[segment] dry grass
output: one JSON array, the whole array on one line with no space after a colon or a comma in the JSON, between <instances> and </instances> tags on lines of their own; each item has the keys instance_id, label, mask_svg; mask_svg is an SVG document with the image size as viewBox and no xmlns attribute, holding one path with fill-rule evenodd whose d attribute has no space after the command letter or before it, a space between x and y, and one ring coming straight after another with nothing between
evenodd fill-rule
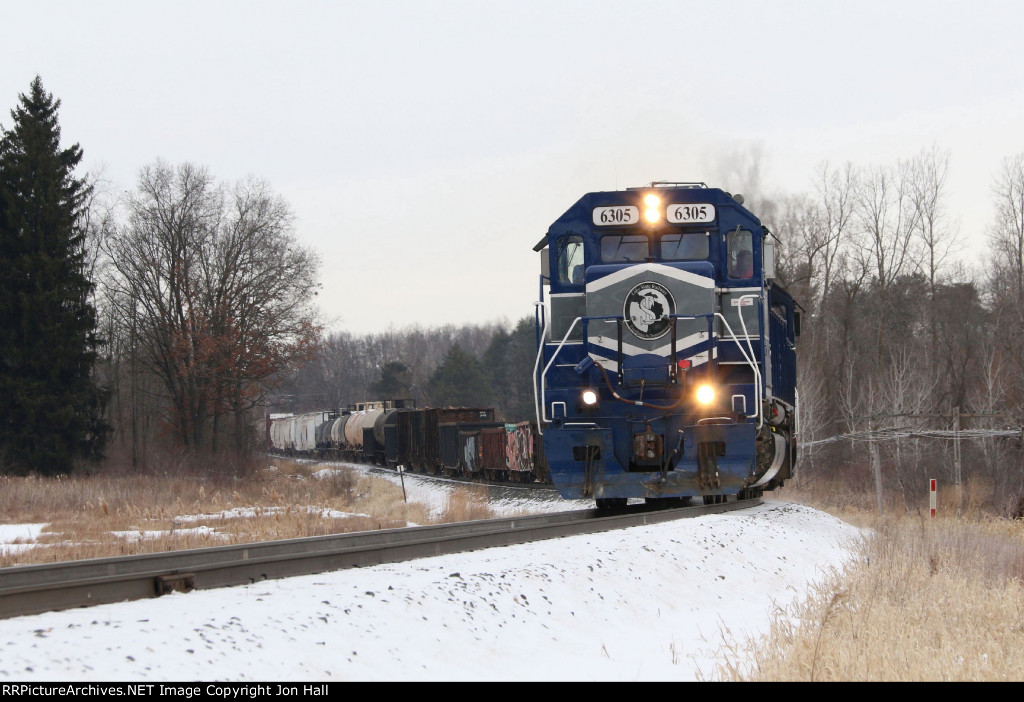
<instances>
[{"instance_id":1,"label":"dry grass","mask_svg":"<svg viewBox=\"0 0 1024 702\"><path fill-rule=\"evenodd\" d=\"M470 490L455 490L441 519L432 518L428 505L404 502L401 488L386 480L365 476L345 467L313 476L320 466L278 459L271 468L241 479L194 476L112 475L65 477L55 479L0 477L0 515L6 524L44 523L48 524L36 542L42 546L0 556L0 567L26 564L134 554L401 527L418 524L494 517L486 505L486 499Z\"/></svg>"},{"instance_id":2,"label":"dry grass","mask_svg":"<svg viewBox=\"0 0 1024 702\"><path fill-rule=\"evenodd\" d=\"M725 652L719 673L725 679L767 681L991 681L1024 680L1024 526L1020 522L988 517L975 510L967 494L958 518L955 504L940 505L939 518L914 514L882 515L852 508L848 498L841 505L815 505L871 530L857 559L840 572L833 572L807 599L790 609L777 611L767 639L735 645Z\"/></svg>"},{"instance_id":3,"label":"dry grass","mask_svg":"<svg viewBox=\"0 0 1024 702\"><path fill-rule=\"evenodd\" d=\"M493 518L493 514L488 505L488 494L487 487L482 485L472 485L457 488L449 494L442 515L442 521L448 523L479 520Z\"/></svg>"}]
</instances>

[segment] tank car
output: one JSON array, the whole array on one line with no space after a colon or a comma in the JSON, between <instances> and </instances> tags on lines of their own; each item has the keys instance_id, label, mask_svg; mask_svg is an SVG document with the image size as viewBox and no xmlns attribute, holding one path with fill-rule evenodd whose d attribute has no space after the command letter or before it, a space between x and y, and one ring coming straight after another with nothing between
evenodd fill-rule
<instances>
[{"instance_id":1,"label":"tank car","mask_svg":"<svg viewBox=\"0 0 1024 702\"><path fill-rule=\"evenodd\" d=\"M359 403L351 414L349 419L344 428L346 445L348 450L345 455L348 460L366 461L365 452L373 453L373 426L376 421L385 411L381 403Z\"/></svg>"},{"instance_id":2,"label":"tank car","mask_svg":"<svg viewBox=\"0 0 1024 702\"><path fill-rule=\"evenodd\" d=\"M703 184L657 182L641 188L586 194L552 224L535 249L541 253L541 304L537 305L538 350L534 373L537 418L551 480L564 498L594 498L599 507L623 506L629 498L661 499L699 497L712 504L733 495L748 497L781 486L795 471L797 415L796 348L799 318L795 300L775 281L774 237L753 213L743 207L743 198Z\"/></svg>"}]
</instances>

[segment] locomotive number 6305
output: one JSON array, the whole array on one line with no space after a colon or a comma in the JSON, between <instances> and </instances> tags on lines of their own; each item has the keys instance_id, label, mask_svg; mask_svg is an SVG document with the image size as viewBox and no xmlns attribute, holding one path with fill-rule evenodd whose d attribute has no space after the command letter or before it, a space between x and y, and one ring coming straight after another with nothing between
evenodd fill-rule
<instances>
[{"instance_id":1,"label":"locomotive number 6305","mask_svg":"<svg viewBox=\"0 0 1024 702\"><path fill-rule=\"evenodd\" d=\"M617 225L631 225L639 223L639 208L635 206L619 206L609 207L598 207L593 210L593 223L598 226Z\"/></svg>"},{"instance_id":2,"label":"locomotive number 6305","mask_svg":"<svg viewBox=\"0 0 1024 702\"><path fill-rule=\"evenodd\" d=\"M689 204L673 204L668 206L667 211L667 221L673 223L710 223L714 222L716 214L714 205L711 204L691 203Z\"/></svg>"}]
</instances>

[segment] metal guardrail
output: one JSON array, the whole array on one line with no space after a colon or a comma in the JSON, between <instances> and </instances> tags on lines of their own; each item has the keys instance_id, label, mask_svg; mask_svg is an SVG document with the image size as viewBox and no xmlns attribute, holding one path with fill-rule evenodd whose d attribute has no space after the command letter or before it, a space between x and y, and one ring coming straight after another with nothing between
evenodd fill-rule
<instances>
[{"instance_id":1,"label":"metal guardrail","mask_svg":"<svg viewBox=\"0 0 1024 702\"><path fill-rule=\"evenodd\" d=\"M226 587L286 577L383 564L553 538L605 531L745 508L762 503L758 499L710 505L658 510L644 507L617 512L589 510L520 517L275 541L130 556L0 568L0 619L87 606L156 597L169 592Z\"/></svg>"}]
</instances>

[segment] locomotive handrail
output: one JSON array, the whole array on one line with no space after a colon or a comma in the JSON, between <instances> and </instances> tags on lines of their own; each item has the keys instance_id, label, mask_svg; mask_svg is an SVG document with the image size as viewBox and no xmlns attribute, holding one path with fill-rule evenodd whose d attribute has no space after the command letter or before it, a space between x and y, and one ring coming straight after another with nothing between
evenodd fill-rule
<instances>
[{"instance_id":1,"label":"locomotive handrail","mask_svg":"<svg viewBox=\"0 0 1024 702\"><path fill-rule=\"evenodd\" d=\"M543 424L551 421L547 418L546 407L543 401L546 387L546 375L557 358L561 350L567 342L577 323L582 322L584 342L584 348L587 352L589 358L589 323L594 320L616 320L620 321L624 319L621 315L606 315L604 316L580 316L575 318L571 324L538 378L537 374L545 346L544 342L539 344L533 372L535 399L535 411L537 418L538 434L543 436ZM716 338L711 321L717 313L706 313L697 315L668 315L673 321L673 362L678 351L675 347L675 334L676 322L680 319L693 320L701 318L708 318L709 337L706 343L711 345L708 350L709 356L708 362L711 363L711 348L717 345ZM547 331L546 326L540 331L542 341ZM741 351L746 355L741 346Z\"/></svg>"},{"instance_id":2,"label":"locomotive handrail","mask_svg":"<svg viewBox=\"0 0 1024 702\"><path fill-rule=\"evenodd\" d=\"M801 438L800 430L801 428L799 416L799 391L794 389L794 397L795 403L793 407L793 428L792 432L793 442L791 463L794 477L796 476L799 465L799 457L802 453L798 454L796 450L797 443ZM1024 430L1022 430L1022 437L1024 437Z\"/></svg>"},{"instance_id":3,"label":"locomotive handrail","mask_svg":"<svg viewBox=\"0 0 1024 702\"><path fill-rule=\"evenodd\" d=\"M749 298L755 300L758 307L758 319L762 327L761 336L763 337L767 330L767 319L760 295L752 294L748 294L739 297L738 315L751 358L755 359L754 363L755 365L754 370L757 378L762 378L760 371L756 366L756 357L752 346L750 334L747 330L744 317L742 313L742 300ZM758 414L758 419L757 430L760 430L763 424L763 404L761 396L764 392L763 388L755 398ZM763 355L765 351L765 346L762 342L761 349Z\"/></svg>"},{"instance_id":4,"label":"locomotive handrail","mask_svg":"<svg viewBox=\"0 0 1024 702\"><path fill-rule=\"evenodd\" d=\"M761 300L759 295L753 294L739 296L738 315L751 358L756 357L752 346L750 334L746 327L745 320L742 313L742 301L745 299L755 299L758 306L758 319L761 320L762 328L764 330L766 322L762 319L764 311L761 307ZM762 346L762 352L764 347Z\"/></svg>"},{"instance_id":5,"label":"locomotive handrail","mask_svg":"<svg viewBox=\"0 0 1024 702\"><path fill-rule=\"evenodd\" d=\"M535 319L535 325L539 328L538 343L538 354L535 362L532 376L533 382L535 413L537 419L538 433L542 437L543 433L541 419L541 408L543 404L542 400L543 394L538 395L538 379L537 374L544 346L544 341L547 331L547 320L542 314Z\"/></svg>"},{"instance_id":6,"label":"locomotive handrail","mask_svg":"<svg viewBox=\"0 0 1024 702\"><path fill-rule=\"evenodd\" d=\"M605 316L584 316L576 317L570 325L558 346L541 374L539 381L539 398L543 398L546 385L546 375L578 322L584 321L582 325L587 326L591 320L621 320L622 316L612 315ZM543 435L541 418L545 422L549 421L546 414L546 405L535 396L535 411L539 403L540 410L538 414L538 434ZM534 381L535 393L537 388L537 379L536 374L544 348L544 344L540 344L538 349L538 353L534 368ZM584 349L589 342L586 341L588 329L584 329Z\"/></svg>"},{"instance_id":7,"label":"locomotive handrail","mask_svg":"<svg viewBox=\"0 0 1024 702\"><path fill-rule=\"evenodd\" d=\"M747 353L724 316L720 313L714 313L723 323L742 354L754 372L755 376L755 415L744 415L750 418L757 417L757 430L760 430L763 424L762 404L761 397L762 392L761 385L761 375L756 363ZM746 336L745 324L744 326L744 332ZM742 312L740 318L742 323Z\"/></svg>"},{"instance_id":8,"label":"locomotive handrail","mask_svg":"<svg viewBox=\"0 0 1024 702\"><path fill-rule=\"evenodd\" d=\"M693 188L700 188L707 189L708 187L706 183L698 181L652 181L649 185L638 188L634 187L627 188L627 190L642 190L650 188L662 187L669 188L678 188L682 187Z\"/></svg>"},{"instance_id":9,"label":"locomotive handrail","mask_svg":"<svg viewBox=\"0 0 1024 702\"><path fill-rule=\"evenodd\" d=\"M707 340L696 345L696 348L707 343L709 352L717 344L713 326L714 312L692 315L682 315L676 314L666 315L672 322L672 340L671 345L672 363L678 362L677 333L677 320L695 320L703 318L708 319ZM584 316L576 319L583 321L584 348L589 354L589 345L593 342L589 342L589 323L594 320L614 321L619 322L617 331L620 335L617 340L619 345L618 357L620 384L621 380L622 353L621 346L621 323L625 318L621 315L608 315L604 316ZM711 358L709 354L709 364Z\"/></svg>"},{"instance_id":10,"label":"locomotive handrail","mask_svg":"<svg viewBox=\"0 0 1024 702\"><path fill-rule=\"evenodd\" d=\"M695 315L669 315L673 320L673 329L677 320L682 319L694 320L705 317L709 318L709 342L713 347L717 346L716 335L711 327L710 320L715 317L721 320L733 341L754 373L755 377L755 413L746 417L757 419L757 430L761 429L763 425L762 397L763 389L762 375L758 366L743 315L740 308L739 317L747 344L746 350L727 320L721 313L717 312ZM574 319L538 378L537 374L545 347L544 343L539 344L534 366L535 411L538 422L538 434L543 436L543 424L550 422L543 399L546 387L546 376L578 323L582 322L587 329L591 320L620 320L624 318L619 315L607 315L605 316L579 316ZM743 295L737 300L752 299L757 301L759 317L761 304L759 295ZM584 349L589 347L588 334L584 329ZM546 336L546 323L541 331L541 340ZM678 352L673 348L673 356ZM709 363L711 362L709 349Z\"/></svg>"},{"instance_id":11,"label":"locomotive handrail","mask_svg":"<svg viewBox=\"0 0 1024 702\"><path fill-rule=\"evenodd\" d=\"M681 315L673 314L669 316L673 320L672 329L672 364L678 363L677 333L678 327L677 323L679 319L688 320L695 320L701 318L707 318L708 327L706 332L708 336L707 340L695 346L700 347L703 343L708 345L707 349L708 357L707 363L711 366L712 362L713 351L717 345L713 324L715 312L696 315Z\"/></svg>"},{"instance_id":12,"label":"locomotive handrail","mask_svg":"<svg viewBox=\"0 0 1024 702\"><path fill-rule=\"evenodd\" d=\"M543 435L541 417L544 422L548 422L546 411L542 398L544 397L545 381L546 374L554 362L575 326L583 317L576 317L573 321L562 340L555 351L552 355L551 359L545 367L540 377L540 391L539 398L540 410L538 417L538 434ZM542 342L539 346L534 368L535 390L537 386L537 382L536 374L545 345Z\"/></svg>"}]
</instances>

